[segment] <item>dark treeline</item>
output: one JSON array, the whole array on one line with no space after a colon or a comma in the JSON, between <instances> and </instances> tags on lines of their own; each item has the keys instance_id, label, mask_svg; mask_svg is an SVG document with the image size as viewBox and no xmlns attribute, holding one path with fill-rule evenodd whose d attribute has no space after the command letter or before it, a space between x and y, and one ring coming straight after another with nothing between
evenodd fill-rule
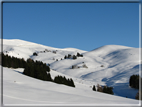
<instances>
[{"instance_id":1,"label":"dark treeline","mask_svg":"<svg viewBox=\"0 0 142 107\"><path fill-rule=\"evenodd\" d=\"M54 82L60 84L62 84L70 86L75 87L74 83L72 79L66 79L64 75L64 77L60 76L56 76L54 79Z\"/></svg>"},{"instance_id":2,"label":"dark treeline","mask_svg":"<svg viewBox=\"0 0 142 107\"><path fill-rule=\"evenodd\" d=\"M106 93L110 94L114 94L113 91L113 87L104 86L103 88L103 92Z\"/></svg>"},{"instance_id":3,"label":"dark treeline","mask_svg":"<svg viewBox=\"0 0 142 107\"><path fill-rule=\"evenodd\" d=\"M101 92L109 94L113 94L111 95L115 94L113 92L113 87L103 86L103 87L98 84L97 87L97 91L95 86L94 84L92 90L95 91Z\"/></svg>"},{"instance_id":4,"label":"dark treeline","mask_svg":"<svg viewBox=\"0 0 142 107\"><path fill-rule=\"evenodd\" d=\"M132 75L129 80L129 83L130 87L134 88L139 89L139 82L140 76L138 75Z\"/></svg>"},{"instance_id":5,"label":"dark treeline","mask_svg":"<svg viewBox=\"0 0 142 107\"><path fill-rule=\"evenodd\" d=\"M75 60L76 59L78 58L76 57L83 57L83 55L79 53L76 54L78 55L74 55L68 54L67 56L65 55L64 59L71 59L71 58Z\"/></svg>"},{"instance_id":6,"label":"dark treeline","mask_svg":"<svg viewBox=\"0 0 142 107\"><path fill-rule=\"evenodd\" d=\"M55 77L54 80L51 78L50 72L49 74L50 70L50 67L46 65L46 63L41 62L43 61L35 61L31 59L30 58L25 61L22 57L22 59L11 56L5 55L2 53L2 65L3 67L14 68L24 68L24 70L23 74L34 78L46 81L50 81L60 84L62 84L70 86L75 87L74 83L72 79L66 79L65 77L59 76Z\"/></svg>"},{"instance_id":7,"label":"dark treeline","mask_svg":"<svg viewBox=\"0 0 142 107\"><path fill-rule=\"evenodd\" d=\"M11 56L13 57L6 55L5 56L2 52L2 65L3 67L16 68L24 68L24 70L23 74L24 74L31 77L42 80L48 81L52 81L50 74L51 73L46 73L51 71L50 70L49 66L48 66L44 63L40 61L34 61L31 59L27 59L27 61L26 61L22 58L23 59L18 58Z\"/></svg>"},{"instance_id":8,"label":"dark treeline","mask_svg":"<svg viewBox=\"0 0 142 107\"><path fill-rule=\"evenodd\" d=\"M2 66L7 67L11 68L9 67L15 68L25 68L27 64L26 65L26 61L22 58L23 59L18 58L11 56L13 57L6 55L5 56L2 52Z\"/></svg>"},{"instance_id":9,"label":"dark treeline","mask_svg":"<svg viewBox=\"0 0 142 107\"><path fill-rule=\"evenodd\" d=\"M52 81L52 79L50 75L51 74L46 72L50 72L50 70L49 66L48 66L44 63L40 61L34 61L31 59L27 59L26 63L27 61L26 65L27 64L24 70L23 74L27 75L31 77L46 81Z\"/></svg>"},{"instance_id":10,"label":"dark treeline","mask_svg":"<svg viewBox=\"0 0 142 107\"><path fill-rule=\"evenodd\" d=\"M141 79L141 85L140 85L141 86L141 90L138 91L135 97L138 100L140 99L142 100L142 94L139 95L139 92L142 93L142 78L139 75L132 75L129 80L129 85L131 88L139 89L139 79ZM140 96L141 95L141 96ZM140 97L141 97L141 98Z\"/></svg>"}]
</instances>

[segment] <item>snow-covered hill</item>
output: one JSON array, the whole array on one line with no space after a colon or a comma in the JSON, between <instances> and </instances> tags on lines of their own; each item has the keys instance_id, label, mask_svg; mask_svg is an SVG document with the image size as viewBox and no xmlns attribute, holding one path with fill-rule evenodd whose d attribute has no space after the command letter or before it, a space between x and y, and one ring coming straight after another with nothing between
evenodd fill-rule
<instances>
[{"instance_id":1,"label":"snow-covered hill","mask_svg":"<svg viewBox=\"0 0 142 107\"><path fill-rule=\"evenodd\" d=\"M120 102L123 104L138 104L138 101L133 100L128 98L133 98L134 100L136 93L139 91L129 87L129 79L131 75L135 74L139 74L139 65L141 61L139 57L139 48L133 48L124 46L114 45L109 45L98 48L89 52L73 48L68 48L62 49L50 47L38 44L16 39L11 40L3 39L3 50L4 54L6 54L20 58L26 59L31 58L34 60L39 60L45 63L50 64L52 79L57 75L64 75L67 77L72 78L75 82L76 88L73 88L62 85L59 85L54 83L37 80L18 73L24 71L21 69L13 70L6 68L3 69L4 75L4 103L6 104L17 103L16 100L19 100L19 104L24 104L24 102L29 103L46 104L53 103L60 104L64 103L69 104L67 103L76 104L99 104L103 102L105 104L119 104ZM114 88L113 91L116 96L92 91L92 86L97 84L111 86ZM75 60L71 58L67 59L64 59L65 55L67 56L68 54L73 55L77 55L75 54L79 53L83 55L83 57L78 57ZM39 56L32 56L35 51ZM27 92L27 95L31 95L27 99L25 92ZM72 69L72 66L75 66L75 69ZM123 97L117 97L121 95ZM127 98L121 98L126 96ZM51 98L47 97L50 96Z\"/></svg>"},{"instance_id":2,"label":"snow-covered hill","mask_svg":"<svg viewBox=\"0 0 142 107\"><path fill-rule=\"evenodd\" d=\"M40 105L65 105L90 105L127 105L138 105L139 103L139 101L121 97L111 95L93 91L88 89L88 88L80 84L76 83L77 87L76 88L70 87L64 85L60 85L52 82L43 81L26 76L20 73L23 72L23 69L19 68L20 69L13 69L3 68L3 102L5 106L12 105L29 105L27 104L37 105L38 103L38 107ZM55 71L54 70L54 74L58 75L59 74Z\"/></svg>"}]
</instances>

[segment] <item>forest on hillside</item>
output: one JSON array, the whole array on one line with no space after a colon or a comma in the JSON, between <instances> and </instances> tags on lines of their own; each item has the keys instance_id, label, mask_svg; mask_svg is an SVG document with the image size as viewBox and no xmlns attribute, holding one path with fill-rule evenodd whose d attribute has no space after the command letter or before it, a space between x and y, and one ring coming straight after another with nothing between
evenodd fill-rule
<instances>
[{"instance_id":1,"label":"forest on hillside","mask_svg":"<svg viewBox=\"0 0 142 107\"><path fill-rule=\"evenodd\" d=\"M24 70L23 74L34 78L46 81L50 81L55 83L62 84L69 86L75 87L74 82L71 78L69 79L68 79L64 76L65 77L60 76L56 76L53 80L51 77L50 72L50 68L47 64L42 62L43 61L37 61L37 60L35 61L30 58L25 61L22 57L22 59L18 58L12 56L12 57L7 55L6 53L6 55L2 53L2 65L3 67L14 68L24 68Z\"/></svg>"}]
</instances>

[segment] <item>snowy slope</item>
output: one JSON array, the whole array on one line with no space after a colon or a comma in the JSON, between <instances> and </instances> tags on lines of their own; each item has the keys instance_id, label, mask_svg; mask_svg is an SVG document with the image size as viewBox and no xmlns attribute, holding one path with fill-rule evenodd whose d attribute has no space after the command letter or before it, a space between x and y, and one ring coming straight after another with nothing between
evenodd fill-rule
<instances>
[{"instance_id":1,"label":"snowy slope","mask_svg":"<svg viewBox=\"0 0 142 107\"><path fill-rule=\"evenodd\" d=\"M130 88L129 85L129 79L131 75L135 74L139 74L139 63L141 62L139 59L139 49L122 46L112 45L108 45L92 51L90 52L86 52L83 54L84 56L83 58L79 58L76 60L64 60L56 62L54 62L51 66L51 68L55 69L59 72L78 78L80 78L87 81L93 82L96 86L98 84L111 86L114 87L114 93L117 95L125 97L134 98L138 90ZM72 65L78 65L78 66L82 64L83 61L88 67L86 70L86 68L74 69L70 69ZM83 84L88 84L88 82L86 83ZM103 67L100 66L104 65L103 66Z\"/></svg>"},{"instance_id":2,"label":"snowy slope","mask_svg":"<svg viewBox=\"0 0 142 107\"><path fill-rule=\"evenodd\" d=\"M112 104L121 105L125 104L128 105L138 105L139 103L139 101L121 97L110 95L98 92L96 92L87 89L82 86L80 86L80 88L75 87L77 88L70 87L63 85L59 85L55 83L38 80L21 74L22 71L23 73L23 69L21 68L17 69L13 69L3 68L3 102L5 106L8 105L26 105L30 104L37 105L35 104L42 105L57 105L55 104L62 105L107 105L114 105Z\"/></svg>"},{"instance_id":3,"label":"snowy slope","mask_svg":"<svg viewBox=\"0 0 142 107\"><path fill-rule=\"evenodd\" d=\"M3 50L4 54L6 54L20 58L25 58L23 59L31 58L34 60L39 60L50 65L52 77L56 76L57 75L65 75L66 77L73 78L74 81L77 89L80 90L84 89L92 93L92 89L91 87L98 84L102 85L106 85L114 87L113 91L115 95L125 97L132 98L134 99L136 94L138 90L130 88L128 83L129 81L130 76L134 74L139 74L139 65L141 61L139 57L139 49L137 48L133 48L124 46L114 45L107 45L91 51L89 52L73 48L68 48L62 49L50 47L38 44L16 39L12 40L8 40L4 39L3 42ZM71 59L64 59L64 56L69 54L74 55L78 54L76 53L78 52L83 55L83 57L79 57L75 60ZM75 69L71 69L73 65L80 67ZM38 53L38 56L33 56L34 51ZM83 68L84 63L88 68ZM100 93L104 95L106 94L102 93ZM15 75L19 75L21 74L17 74ZM115 100L114 103L116 103ZM88 100L91 101L93 100Z\"/></svg>"},{"instance_id":4,"label":"snowy slope","mask_svg":"<svg viewBox=\"0 0 142 107\"><path fill-rule=\"evenodd\" d=\"M34 60L33 53L36 52L40 54L42 55L38 55L41 57L37 57L34 59L38 60L42 60L44 62L48 62L46 61L53 62L53 58L55 59L60 58L64 58L65 55L72 54L76 54L78 52L82 53L87 51L78 50L80 49L70 48L60 49L51 47L38 44L34 43L21 40L17 39L7 40L9 39L4 39L3 42L3 52L11 56L15 56L15 57L27 59L28 58L33 58ZM55 51L59 54L53 54L53 51ZM42 52L46 50L50 51L45 53L44 52Z\"/></svg>"}]
</instances>

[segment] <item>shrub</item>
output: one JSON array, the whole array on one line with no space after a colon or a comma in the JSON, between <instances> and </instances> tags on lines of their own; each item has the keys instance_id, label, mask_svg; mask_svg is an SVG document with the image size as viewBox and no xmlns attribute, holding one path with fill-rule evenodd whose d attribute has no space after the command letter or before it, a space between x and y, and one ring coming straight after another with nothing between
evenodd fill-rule
<instances>
[{"instance_id":1,"label":"shrub","mask_svg":"<svg viewBox=\"0 0 142 107\"><path fill-rule=\"evenodd\" d=\"M53 51L54 54L56 54L56 51Z\"/></svg>"},{"instance_id":2,"label":"shrub","mask_svg":"<svg viewBox=\"0 0 142 107\"><path fill-rule=\"evenodd\" d=\"M33 56L37 56L39 55L35 52L34 51Z\"/></svg>"},{"instance_id":3,"label":"shrub","mask_svg":"<svg viewBox=\"0 0 142 107\"><path fill-rule=\"evenodd\" d=\"M88 68L85 63L82 67L84 68Z\"/></svg>"},{"instance_id":4,"label":"shrub","mask_svg":"<svg viewBox=\"0 0 142 107\"><path fill-rule=\"evenodd\" d=\"M76 65L72 65L72 69L75 69L79 67Z\"/></svg>"}]
</instances>

